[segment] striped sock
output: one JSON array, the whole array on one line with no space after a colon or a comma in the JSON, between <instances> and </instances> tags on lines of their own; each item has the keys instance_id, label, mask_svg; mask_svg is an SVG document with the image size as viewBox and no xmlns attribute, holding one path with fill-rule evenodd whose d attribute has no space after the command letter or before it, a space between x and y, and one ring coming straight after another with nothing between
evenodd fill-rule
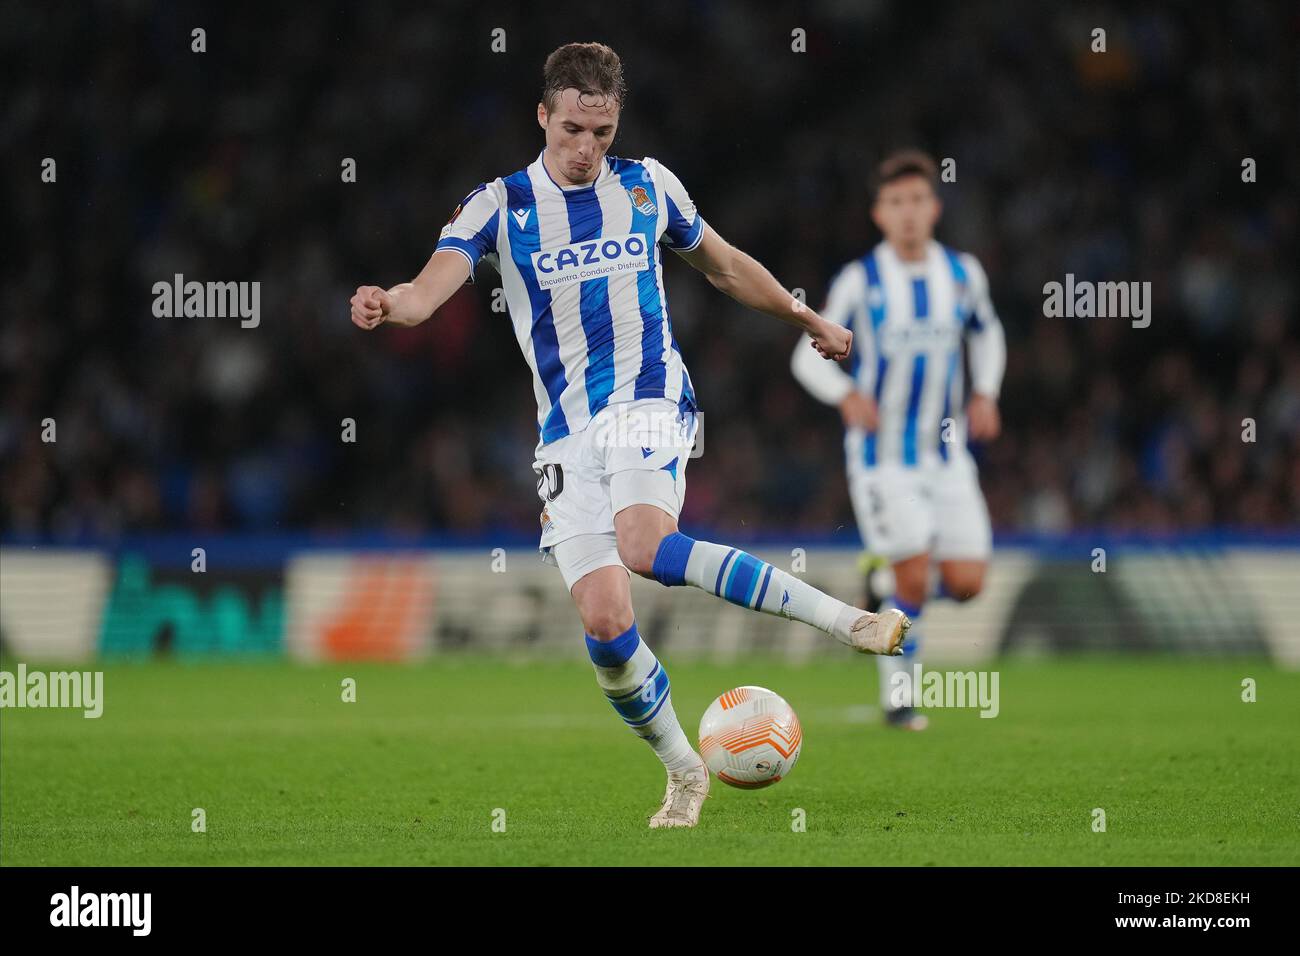
<instances>
[{"instance_id":1,"label":"striped sock","mask_svg":"<svg viewBox=\"0 0 1300 956\"><path fill-rule=\"evenodd\" d=\"M618 714L635 733L647 741L669 771L685 770L698 764L699 759L676 718L671 699L668 675L653 653L641 639L634 622L627 632L606 643L586 635L587 648L595 669L598 683Z\"/></svg>"},{"instance_id":2,"label":"striped sock","mask_svg":"<svg viewBox=\"0 0 1300 956\"><path fill-rule=\"evenodd\" d=\"M822 592L796 577L739 549L692 539L678 532L665 536L658 549L652 570L655 579L667 586L692 585L736 605L803 622L846 640L852 626L864 612Z\"/></svg>"},{"instance_id":3,"label":"striped sock","mask_svg":"<svg viewBox=\"0 0 1300 956\"><path fill-rule=\"evenodd\" d=\"M912 622L901 656L882 656L878 658L880 682L880 700L882 709L888 711L898 709L900 700L902 706L913 706L913 689L910 684L914 666L918 662L917 655L920 637L918 627L923 607L913 605L892 596L884 601L881 609L896 608L902 611ZM894 675L905 672L909 678L908 683L901 685L901 691L895 692Z\"/></svg>"}]
</instances>

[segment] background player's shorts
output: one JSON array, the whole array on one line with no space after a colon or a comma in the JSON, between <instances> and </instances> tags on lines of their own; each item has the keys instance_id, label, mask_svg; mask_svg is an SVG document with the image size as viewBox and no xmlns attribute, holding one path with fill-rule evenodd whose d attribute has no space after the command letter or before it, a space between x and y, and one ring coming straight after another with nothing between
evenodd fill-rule
<instances>
[{"instance_id":1,"label":"background player's shorts","mask_svg":"<svg viewBox=\"0 0 1300 956\"><path fill-rule=\"evenodd\" d=\"M538 478L538 494L542 500L540 549L546 562L559 566L568 589L589 572L605 566L623 566L618 554L613 516L632 504L651 504L677 518L684 503L686 466L699 424L695 413L682 414L676 402L661 398L649 398L608 406L600 411L583 430L538 447L533 468Z\"/></svg>"},{"instance_id":2,"label":"background player's shorts","mask_svg":"<svg viewBox=\"0 0 1300 956\"><path fill-rule=\"evenodd\" d=\"M936 560L989 560L992 542L990 520L973 461L958 459L946 465L927 468L910 468L899 465L850 468L849 489L860 532L868 549L889 559L892 563L927 552Z\"/></svg>"}]
</instances>

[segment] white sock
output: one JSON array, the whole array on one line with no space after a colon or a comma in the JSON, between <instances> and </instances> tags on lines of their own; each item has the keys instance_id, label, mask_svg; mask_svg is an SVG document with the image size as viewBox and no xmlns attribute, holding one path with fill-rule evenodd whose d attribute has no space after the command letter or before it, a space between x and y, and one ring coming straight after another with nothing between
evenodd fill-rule
<instances>
[{"instance_id":1,"label":"white sock","mask_svg":"<svg viewBox=\"0 0 1300 956\"><path fill-rule=\"evenodd\" d=\"M851 627L865 612L828 595L798 578L739 549L690 538L675 531L661 542L654 562L653 573L656 579L668 586L689 584L737 605L803 622L847 641Z\"/></svg>"},{"instance_id":2,"label":"white sock","mask_svg":"<svg viewBox=\"0 0 1300 956\"><path fill-rule=\"evenodd\" d=\"M670 772L684 770L698 765L700 761L676 717L671 698L668 676L662 665L640 637L634 623L628 631L611 641L601 642L588 635L586 639L598 683L618 714L636 734L646 740Z\"/></svg>"}]
</instances>

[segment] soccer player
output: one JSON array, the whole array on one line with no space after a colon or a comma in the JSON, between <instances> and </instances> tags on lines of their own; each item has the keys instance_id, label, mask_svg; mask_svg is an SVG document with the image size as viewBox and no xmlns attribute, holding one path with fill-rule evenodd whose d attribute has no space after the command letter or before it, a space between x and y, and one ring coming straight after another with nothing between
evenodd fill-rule
<instances>
[{"instance_id":1,"label":"soccer player","mask_svg":"<svg viewBox=\"0 0 1300 956\"><path fill-rule=\"evenodd\" d=\"M475 187L453 212L425 268L413 281L392 287L360 286L351 301L351 319L362 328L415 325L430 317L472 274L481 258L499 270L517 341L533 374L539 433L534 465L542 501L540 550L558 568L578 610L598 683L620 717L652 747L667 769L667 791L650 827L695 826L709 786L709 773L674 716L667 673L637 632L630 594L629 571L669 586L694 586L740 606L808 623L863 653L899 654L909 622L897 609L876 615L854 608L739 549L690 538L678 530L688 457L699 428L694 390L672 331L662 274L661 246L673 250L735 300L806 331L817 361L847 357L853 336L843 323L830 323L789 294L760 263L726 242L702 219L680 179L656 159L629 160L606 155L616 134L626 90L618 54L601 43L560 46L546 60L537 121L544 131L545 147L526 168Z\"/></svg>"},{"instance_id":2,"label":"soccer player","mask_svg":"<svg viewBox=\"0 0 1300 956\"><path fill-rule=\"evenodd\" d=\"M872 216L884 239L864 256L844 265L831 284L824 318L856 333L848 370L809 354L806 335L792 355L793 374L816 399L839 408L844 424L849 491L860 533L868 550L892 563L894 594L884 601L918 622L928 593L932 560L938 564L941 595L966 602L981 591L991 548L990 522L967 441L995 439L1001 430L997 400L1005 365L1005 336L990 300L986 275L974 256L947 248L932 237L941 213L935 162L922 151L904 150L890 156L879 165ZM923 730L927 719L915 710L910 684L920 634L912 627L900 657L880 658L880 701L888 725ZM971 371L972 391L963 415L963 339Z\"/></svg>"}]
</instances>

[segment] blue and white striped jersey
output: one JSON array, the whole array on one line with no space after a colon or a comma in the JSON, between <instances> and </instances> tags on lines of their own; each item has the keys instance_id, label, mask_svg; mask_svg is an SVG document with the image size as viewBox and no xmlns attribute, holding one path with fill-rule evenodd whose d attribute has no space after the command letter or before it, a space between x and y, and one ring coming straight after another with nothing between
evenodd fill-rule
<instances>
[{"instance_id":1,"label":"blue and white striped jersey","mask_svg":"<svg viewBox=\"0 0 1300 956\"><path fill-rule=\"evenodd\" d=\"M662 274L661 243L673 250L692 250L701 242L704 225L680 179L653 158L630 160L607 156L594 183L563 188L552 179L540 155L525 169L479 186L464 199L442 232L436 250L454 250L466 256L473 268L483 256L499 270L518 345L533 373L541 444L581 431L605 405L661 396L692 410L697 409L693 389L672 331Z\"/></svg>"},{"instance_id":2,"label":"blue and white striped jersey","mask_svg":"<svg viewBox=\"0 0 1300 956\"><path fill-rule=\"evenodd\" d=\"M849 327L855 333L847 373L834 363L823 360L801 340L791 363L796 377L817 399L836 405L854 388L877 399L880 425L873 434L850 428L845 437L846 456L868 468L894 463L909 467L940 465L956 460L968 460L961 347L967 341L974 392L997 398L1005 366L1005 336L990 299L986 274L975 257L930 241L923 262L903 262L888 243L882 242L865 255L845 265L833 280L823 318Z\"/></svg>"}]
</instances>

